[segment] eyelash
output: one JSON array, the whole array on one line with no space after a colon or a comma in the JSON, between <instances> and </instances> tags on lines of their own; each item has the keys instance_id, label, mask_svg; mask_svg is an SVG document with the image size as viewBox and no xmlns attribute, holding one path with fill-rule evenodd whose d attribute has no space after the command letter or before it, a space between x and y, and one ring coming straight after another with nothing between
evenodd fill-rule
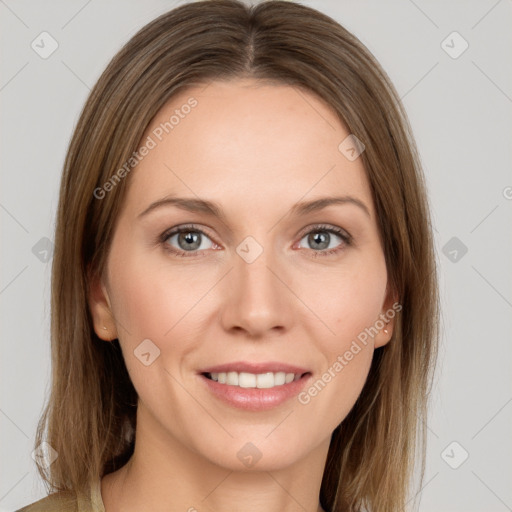
<instances>
[{"instance_id":1,"label":"eyelash","mask_svg":"<svg viewBox=\"0 0 512 512\"><path fill-rule=\"evenodd\" d=\"M352 237L345 231L339 228L333 226L320 224L322 225L314 225L310 230L302 234L299 241L307 235L317 232L323 232L332 233L338 236L343 240L344 244L334 249L326 249L318 251L311 249L312 253L312 257L325 257L340 252L352 244ZM205 251L182 251L171 247L167 242L167 241L171 236L185 232L195 232L210 238L207 233L192 224L180 226L178 229L174 228L166 231L160 235L158 240L163 246L166 251L176 256L183 257L194 257Z\"/></svg>"}]
</instances>

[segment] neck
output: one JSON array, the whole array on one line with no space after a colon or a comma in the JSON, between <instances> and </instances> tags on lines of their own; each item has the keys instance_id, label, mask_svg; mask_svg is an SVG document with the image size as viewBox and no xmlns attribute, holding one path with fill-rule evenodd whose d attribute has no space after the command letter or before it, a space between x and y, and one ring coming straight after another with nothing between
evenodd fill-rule
<instances>
[{"instance_id":1,"label":"neck","mask_svg":"<svg viewBox=\"0 0 512 512\"><path fill-rule=\"evenodd\" d=\"M133 512L143 510L162 511L212 512L222 510L243 510L247 512L324 512L319 504L320 487L330 439L326 440L306 456L287 467L265 467L261 459L260 469L235 470L222 467L188 447L186 441L177 439L152 418L139 401L136 441L134 453L128 463L119 470L104 477L101 483L101 490L106 512Z\"/></svg>"}]
</instances>

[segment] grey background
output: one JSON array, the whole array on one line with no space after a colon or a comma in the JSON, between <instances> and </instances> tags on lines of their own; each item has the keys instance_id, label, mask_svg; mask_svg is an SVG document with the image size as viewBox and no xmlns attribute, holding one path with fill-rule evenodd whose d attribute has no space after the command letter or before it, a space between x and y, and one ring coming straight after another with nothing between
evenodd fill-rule
<instances>
[{"instance_id":1,"label":"grey background","mask_svg":"<svg viewBox=\"0 0 512 512\"><path fill-rule=\"evenodd\" d=\"M332 16L362 40L382 64L398 90L410 118L426 174L435 225L443 307L443 332L438 373L428 422L429 440L426 476L419 509L423 511L512 511L512 341L511 221L512 217L511 131L512 89L512 1L360 1L311 0L302 2ZM87 94L112 56L139 28L162 13L183 2L162 1L76 0L39 2L0 0L1 74L0 81L2 161L0 199L1 246L0 289L2 347L0 413L0 511L13 510L45 495L31 456L36 425L49 385L49 286L51 255L44 248L52 238L60 175L67 145ZM30 46L43 30L49 32L60 46L51 56L44 60ZM448 44L453 52L462 48L460 40L446 37L455 30L470 44L466 51L454 59L445 50Z\"/></svg>"}]
</instances>

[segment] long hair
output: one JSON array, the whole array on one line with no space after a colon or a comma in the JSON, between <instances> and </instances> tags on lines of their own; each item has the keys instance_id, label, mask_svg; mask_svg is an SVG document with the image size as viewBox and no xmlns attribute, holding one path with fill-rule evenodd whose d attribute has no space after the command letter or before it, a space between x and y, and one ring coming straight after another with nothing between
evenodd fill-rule
<instances>
[{"instance_id":1,"label":"long hair","mask_svg":"<svg viewBox=\"0 0 512 512\"><path fill-rule=\"evenodd\" d=\"M100 477L123 466L134 450L137 395L128 375L118 341L109 344L96 337L88 304L88 277L92 271L102 274L130 175L121 180L101 199L95 191L110 180L136 150L152 118L172 96L188 87L219 80L250 78L292 86L315 94L332 107L345 127L366 145L361 157L371 189L391 288L396 291L402 309L395 318L395 329L390 343L375 350L368 378L351 412L333 432L321 486L320 501L327 512L363 511L395 512L405 510L415 462L420 461L420 484L424 476L426 444L426 415L438 348L439 314L436 261L427 195L421 164L405 111L389 78L367 48L358 39L330 17L304 5L288 1L271 0L249 6L237 0L207 0L184 4L156 18L134 35L114 57L90 93L77 124L65 159L57 214L51 290L51 329L52 379L51 392L38 425L35 447L46 440L59 455L48 468L38 467L49 491L87 492Z\"/></svg>"}]
</instances>

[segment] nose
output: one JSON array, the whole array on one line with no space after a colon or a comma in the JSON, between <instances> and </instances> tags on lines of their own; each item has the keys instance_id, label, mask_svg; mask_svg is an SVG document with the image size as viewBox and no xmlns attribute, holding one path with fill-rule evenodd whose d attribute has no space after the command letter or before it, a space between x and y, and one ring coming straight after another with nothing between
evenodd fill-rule
<instances>
[{"instance_id":1,"label":"nose","mask_svg":"<svg viewBox=\"0 0 512 512\"><path fill-rule=\"evenodd\" d=\"M289 280L279 264L271 257L270 250L265 250L251 264L235 253L234 267L225 280L224 302L221 317L224 329L228 331L243 331L251 337L257 338L289 330L292 313L294 295L287 285Z\"/></svg>"}]
</instances>

